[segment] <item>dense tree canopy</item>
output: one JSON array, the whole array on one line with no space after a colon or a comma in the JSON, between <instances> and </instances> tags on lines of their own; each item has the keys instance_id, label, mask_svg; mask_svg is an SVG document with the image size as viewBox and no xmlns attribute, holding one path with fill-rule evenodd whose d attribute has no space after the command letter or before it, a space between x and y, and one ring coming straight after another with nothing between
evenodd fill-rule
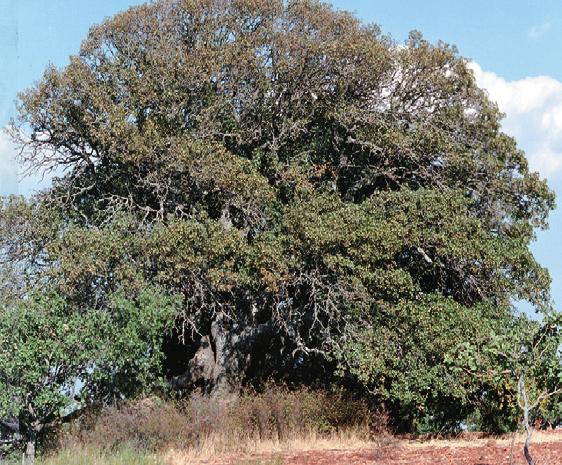
<instances>
[{"instance_id":1,"label":"dense tree canopy","mask_svg":"<svg viewBox=\"0 0 562 465\"><path fill-rule=\"evenodd\" d=\"M370 393L393 412L397 425L410 430L429 416L442 425L462 420L492 390L463 377L448 364L470 340L486 345L516 319L511 307L513 300L528 300L540 311L550 313L549 276L528 250L536 227L545 227L554 195L536 173L530 173L524 153L500 130L501 113L476 84L466 60L447 44L431 44L414 32L403 46L351 15L314 0L159 0L124 12L91 29L79 52L64 69L48 68L40 82L20 95L19 114L11 132L22 146L20 159L31 171L55 171L53 186L29 200L6 199L0 214L0 241L6 279L1 290L5 300L16 301L46 283L79 308L105 309L115 291L135 295L148 281L183 299L175 318L177 331L165 344L167 376L182 390L198 385L215 392L246 382L257 383L270 376L292 380L341 382Z\"/></svg>"}]
</instances>

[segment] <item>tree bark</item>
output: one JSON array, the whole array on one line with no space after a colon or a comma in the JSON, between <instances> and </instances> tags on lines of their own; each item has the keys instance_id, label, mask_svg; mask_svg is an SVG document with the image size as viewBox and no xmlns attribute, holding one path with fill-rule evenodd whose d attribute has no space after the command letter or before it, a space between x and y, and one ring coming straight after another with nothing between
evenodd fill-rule
<instances>
[{"instance_id":1,"label":"tree bark","mask_svg":"<svg viewBox=\"0 0 562 465\"><path fill-rule=\"evenodd\" d=\"M200 346L193 358L189 362L188 372L172 381L174 387L186 388L200 386L206 393L216 397L228 396L239 389L250 363L256 339L270 333L271 324L263 324L254 326L239 323L220 314L212 324L210 334L201 337Z\"/></svg>"},{"instance_id":2,"label":"tree bark","mask_svg":"<svg viewBox=\"0 0 562 465\"><path fill-rule=\"evenodd\" d=\"M528 465L535 465L535 463L531 455L530 456L529 446L532 434L532 427L528 427L527 424L525 426L527 434L524 446L524 455Z\"/></svg>"},{"instance_id":3,"label":"tree bark","mask_svg":"<svg viewBox=\"0 0 562 465\"><path fill-rule=\"evenodd\" d=\"M24 451L22 465L35 465L36 447L37 440L37 436L35 432L29 433L26 443L25 453Z\"/></svg>"},{"instance_id":4,"label":"tree bark","mask_svg":"<svg viewBox=\"0 0 562 465\"><path fill-rule=\"evenodd\" d=\"M213 344L215 356L215 363L213 374L211 390L211 394L217 397L226 396L236 391L240 384L247 365L249 361L251 348L244 344L244 334L239 333L240 329L237 324L224 318L219 318L211 325L211 340Z\"/></svg>"},{"instance_id":5,"label":"tree bark","mask_svg":"<svg viewBox=\"0 0 562 465\"><path fill-rule=\"evenodd\" d=\"M514 449L515 442L516 436L516 431L514 431L512 435L511 445L510 450L509 461L509 465L513 465Z\"/></svg>"},{"instance_id":6,"label":"tree bark","mask_svg":"<svg viewBox=\"0 0 562 465\"><path fill-rule=\"evenodd\" d=\"M533 431L532 425L530 423L529 414L531 409L528 398L525 385L524 377L521 375L518 382L518 392L520 400L520 406L523 411L523 422L526 433L526 437L524 445L524 455L528 465L535 465L535 462L530 454L529 447Z\"/></svg>"}]
</instances>

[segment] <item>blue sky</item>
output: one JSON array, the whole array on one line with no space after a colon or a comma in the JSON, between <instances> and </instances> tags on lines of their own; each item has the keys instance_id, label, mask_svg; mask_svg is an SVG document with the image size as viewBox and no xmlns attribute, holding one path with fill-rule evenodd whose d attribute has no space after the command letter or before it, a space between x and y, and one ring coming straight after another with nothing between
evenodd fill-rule
<instances>
[{"instance_id":1,"label":"blue sky","mask_svg":"<svg viewBox=\"0 0 562 465\"><path fill-rule=\"evenodd\" d=\"M404 40L411 29L420 30L431 41L442 40L457 46L461 54L472 60L477 79L506 114L504 129L516 138L528 155L532 168L540 172L557 192L562 205L562 64L559 48L562 43L562 3L558 0L398 0L333 0L333 4L338 8L355 11L362 20L376 23L398 40ZM0 127L5 126L15 111L16 94L40 78L44 68L50 62L64 67L70 54L76 53L91 24L141 1L118 0L0 0ZM562 306L562 264L558 258L562 253L562 241L557 240L562 229L562 208L552 214L550 231L539 233L533 248L540 262L550 269L553 280L553 296L558 306ZM30 192L38 183L33 179L20 181L15 164L11 161L13 150L5 136L0 136L0 194Z\"/></svg>"}]
</instances>

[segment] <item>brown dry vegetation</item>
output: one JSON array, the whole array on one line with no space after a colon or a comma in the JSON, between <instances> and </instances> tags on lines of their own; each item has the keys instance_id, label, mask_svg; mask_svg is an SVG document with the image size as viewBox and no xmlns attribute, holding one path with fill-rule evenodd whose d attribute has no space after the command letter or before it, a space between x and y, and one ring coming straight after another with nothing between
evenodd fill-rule
<instances>
[{"instance_id":1,"label":"brown dry vegetation","mask_svg":"<svg viewBox=\"0 0 562 465\"><path fill-rule=\"evenodd\" d=\"M192 452L171 450L165 453L163 458L166 465L335 465L343 464L350 465L411 465L508 465L511 448L511 437L488 438L481 436L468 434L454 439L434 439L430 440L389 437L381 437L366 441L351 436L317 439L309 437L283 443L257 443L253 453L233 453L220 456L205 453L197 455ZM562 431L556 432L537 432L532 449L537 465L557 465L562 463ZM518 435L514 444L513 457L513 465L522 465L526 463L522 453L524 439L523 435Z\"/></svg>"},{"instance_id":2,"label":"brown dry vegetation","mask_svg":"<svg viewBox=\"0 0 562 465\"><path fill-rule=\"evenodd\" d=\"M51 439L49 446L55 451L77 449L116 451L124 447L137 451L164 452L169 455L182 454L192 457L206 458L227 454L244 454L277 450L281 444L283 449L299 447L308 443L329 444L336 442L348 444L359 441L361 445L369 443L372 431L386 431L386 415L372 413L364 400L357 400L342 392L313 391L305 388L290 390L283 387L269 388L263 393L247 392L239 396L218 400L196 393L186 400L164 402L156 397L93 412L61 431Z\"/></svg>"},{"instance_id":3,"label":"brown dry vegetation","mask_svg":"<svg viewBox=\"0 0 562 465\"><path fill-rule=\"evenodd\" d=\"M436 439L432 440L387 438L383 441L367 441L351 436L335 435L331 437L312 437L292 439L284 443L273 441L258 441L246 451L217 454L211 442L198 449L176 450L172 449L158 453L143 453L127 448L112 452L99 450L76 445L42 462L46 465L213 465L362 465L370 464L383 465L446 465L508 465L512 441L508 436L494 439L469 435L454 439ZM557 465L562 463L562 431L554 432L537 432L532 449L537 465ZM513 465L521 465L525 463L522 453L523 436L519 435L515 443Z\"/></svg>"},{"instance_id":4,"label":"brown dry vegetation","mask_svg":"<svg viewBox=\"0 0 562 465\"><path fill-rule=\"evenodd\" d=\"M388 426L388 418L383 412L370 410L365 402L353 399L341 392L314 391L306 388L294 390L276 386L262 393L246 392L240 396L220 401L196 394L182 401L164 401L154 398L104 409L71 425L50 440L53 452L41 462L47 465L130 465L134 464L161 465L286 465L377 464L382 465L415 464L493 465L510 463L511 437L493 437L469 432L455 438L399 437L392 435ZM562 462L562 431L535 432L531 448L538 465L556 465ZM523 464L522 436L516 436L513 465Z\"/></svg>"}]
</instances>

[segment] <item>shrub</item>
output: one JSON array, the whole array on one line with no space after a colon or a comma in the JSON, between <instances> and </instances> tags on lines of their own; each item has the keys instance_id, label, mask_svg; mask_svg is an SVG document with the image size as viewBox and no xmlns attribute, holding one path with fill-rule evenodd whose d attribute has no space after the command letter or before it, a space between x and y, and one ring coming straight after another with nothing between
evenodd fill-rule
<instances>
[{"instance_id":1,"label":"shrub","mask_svg":"<svg viewBox=\"0 0 562 465\"><path fill-rule=\"evenodd\" d=\"M137 450L154 451L169 449L189 449L200 450L212 443L214 449L222 451L243 449L259 441L285 442L314 436L327 438L335 434L350 433L368 440L371 425L377 422L364 401L354 399L343 391L332 392L302 388L292 390L284 386L269 385L263 392L245 391L241 395L219 399L196 392L186 399L165 401L154 398L107 407L73 424L71 428L59 434L57 445L63 448L78 445L108 451L118 450L124 446Z\"/></svg>"}]
</instances>

